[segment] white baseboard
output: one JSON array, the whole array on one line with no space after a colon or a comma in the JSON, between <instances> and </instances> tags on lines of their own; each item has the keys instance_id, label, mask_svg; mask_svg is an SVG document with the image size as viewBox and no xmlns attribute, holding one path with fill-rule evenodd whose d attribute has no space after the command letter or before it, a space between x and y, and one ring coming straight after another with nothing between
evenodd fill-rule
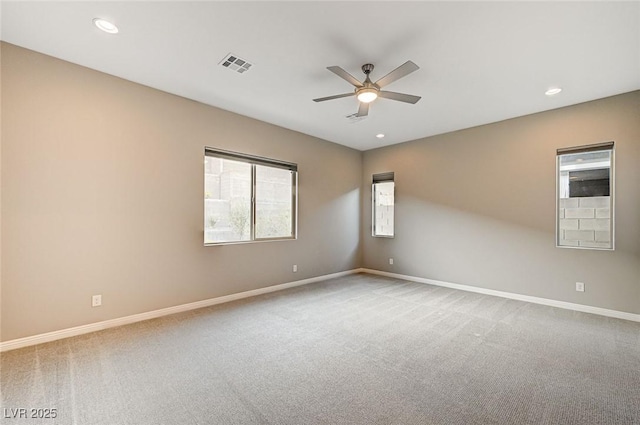
<instances>
[{"instance_id":1,"label":"white baseboard","mask_svg":"<svg viewBox=\"0 0 640 425\"><path fill-rule=\"evenodd\" d=\"M152 311L75 327L26 337L7 341L0 343L0 352L2 352L80 335L115 327L187 311L233 301L246 298L330 279L362 272L361 268L290 282L238 293L175 306Z\"/></svg>"},{"instance_id":2,"label":"white baseboard","mask_svg":"<svg viewBox=\"0 0 640 425\"><path fill-rule=\"evenodd\" d=\"M410 281L500 297L599 315L633 321L640 322L640 314L636 314L549 299L447 282L376 270L364 268L360 268L276 285L195 302L128 316L75 327L22 338L0 342L0 352L16 349L107 329L182 312L224 303L321 281L358 273L367 273Z\"/></svg>"},{"instance_id":3,"label":"white baseboard","mask_svg":"<svg viewBox=\"0 0 640 425\"><path fill-rule=\"evenodd\" d=\"M508 292L507 292L466 285L459 284L423 278L370 269L362 268L360 272L395 278L414 282L427 284L466 291L495 296L549 306L599 315L632 321L640 322L640 314L636 314L597 307L573 303Z\"/></svg>"}]
</instances>

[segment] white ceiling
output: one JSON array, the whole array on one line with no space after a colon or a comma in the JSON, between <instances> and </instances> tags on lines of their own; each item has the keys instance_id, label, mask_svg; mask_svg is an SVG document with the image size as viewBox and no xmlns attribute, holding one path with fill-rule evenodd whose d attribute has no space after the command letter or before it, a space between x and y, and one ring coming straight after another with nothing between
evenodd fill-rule
<instances>
[{"instance_id":1,"label":"white ceiling","mask_svg":"<svg viewBox=\"0 0 640 425\"><path fill-rule=\"evenodd\" d=\"M169 1L159 2L55 2L3 1L1 5L1 36L4 41L201 102L344 145L363 150L475 126L640 89L640 2L332 2L202 2ZM376 67L371 76L374 81L409 59L422 68L384 89L423 96L416 106L379 98L372 104L368 118L354 123L344 117L357 111L357 101L351 97L316 104L312 99L347 92L354 88L325 68L337 64L361 80L361 64L372 62ZM218 65L225 55L231 52L255 64L249 72L240 74ZM104 34L91 24L94 17L107 18L119 26L120 34ZM565 90L554 98L544 96L545 89L557 85ZM376 133L386 133L385 139L375 138Z\"/></svg>"}]
</instances>

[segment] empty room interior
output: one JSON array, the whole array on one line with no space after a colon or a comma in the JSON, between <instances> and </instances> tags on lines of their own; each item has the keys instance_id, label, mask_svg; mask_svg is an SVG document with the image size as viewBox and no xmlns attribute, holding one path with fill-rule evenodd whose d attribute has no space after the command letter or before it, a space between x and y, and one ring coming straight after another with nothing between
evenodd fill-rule
<instances>
[{"instance_id":1,"label":"empty room interior","mask_svg":"<svg viewBox=\"0 0 640 425\"><path fill-rule=\"evenodd\" d=\"M14 424L640 424L640 2L352 2L290 1L0 2L0 187L0 423Z\"/></svg>"}]
</instances>

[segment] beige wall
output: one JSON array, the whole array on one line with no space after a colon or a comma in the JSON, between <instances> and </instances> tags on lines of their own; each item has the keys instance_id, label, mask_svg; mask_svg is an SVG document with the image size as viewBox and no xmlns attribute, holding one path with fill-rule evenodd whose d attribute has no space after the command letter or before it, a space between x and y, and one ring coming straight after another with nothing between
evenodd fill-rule
<instances>
[{"instance_id":1,"label":"beige wall","mask_svg":"<svg viewBox=\"0 0 640 425\"><path fill-rule=\"evenodd\" d=\"M1 341L9 340L364 266L369 268L636 313L640 312L640 91L624 95L362 153L341 146L158 91L7 44L2 44L1 222ZM203 153L204 145L296 162L299 166L299 240L291 241L203 247ZM616 141L616 252L555 248L555 149L610 140ZM371 238L370 174L394 170L396 181L395 239ZM103 307L90 308L92 294L103 294ZM585 293L574 292L575 280L587 283ZM294 263L300 268L295 275L290 269Z\"/></svg>"},{"instance_id":2,"label":"beige wall","mask_svg":"<svg viewBox=\"0 0 640 425\"><path fill-rule=\"evenodd\" d=\"M363 189L362 234L364 267L420 277L636 313L640 313L640 92L635 92L569 107L365 152L363 162L363 188L369 187L372 173L394 171L396 184L395 239L371 238L370 193ZM615 140L615 194L616 248L615 252L555 248L555 153L557 148L588 144ZM576 280L586 283L585 293L575 292ZM389 257L394 258L394 265L389 265Z\"/></svg>"},{"instance_id":3,"label":"beige wall","mask_svg":"<svg viewBox=\"0 0 640 425\"><path fill-rule=\"evenodd\" d=\"M357 268L361 262L359 245L361 152L181 98L7 44L2 44L2 336L3 341L297 280ZM204 145L294 162L299 165L299 239L290 241L208 247L203 247L203 163ZM93 309L90 304L92 294L103 294L103 307ZM292 273L292 264L298 264L298 273Z\"/></svg>"}]
</instances>

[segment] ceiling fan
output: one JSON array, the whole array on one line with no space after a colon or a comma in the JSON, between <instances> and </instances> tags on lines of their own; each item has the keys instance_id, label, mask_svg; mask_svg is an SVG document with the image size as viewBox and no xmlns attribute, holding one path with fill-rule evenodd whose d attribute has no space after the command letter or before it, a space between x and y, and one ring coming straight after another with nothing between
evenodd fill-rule
<instances>
[{"instance_id":1,"label":"ceiling fan","mask_svg":"<svg viewBox=\"0 0 640 425\"><path fill-rule=\"evenodd\" d=\"M366 64L362 66L362 70L366 76L365 80L361 82L342 68L338 66L331 66L326 68L354 86L355 86L354 92L335 95L321 98L313 99L315 102L319 102L341 98L345 97L356 96L360 103L358 111L355 115L357 117L364 117L368 115L369 107L370 103L378 97L414 104L418 102L422 97L408 94L380 90L381 88L419 69L417 65L411 61L406 62L375 82L372 82L369 75L375 67L371 64Z\"/></svg>"}]
</instances>

